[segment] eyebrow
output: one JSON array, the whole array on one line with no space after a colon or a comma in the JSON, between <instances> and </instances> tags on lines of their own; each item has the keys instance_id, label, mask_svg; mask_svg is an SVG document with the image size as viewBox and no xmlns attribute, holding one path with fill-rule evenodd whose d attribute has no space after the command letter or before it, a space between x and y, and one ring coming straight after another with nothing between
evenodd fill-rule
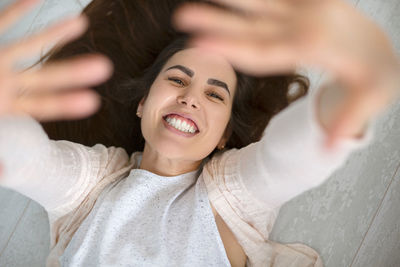
<instances>
[{"instance_id":1,"label":"eyebrow","mask_svg":"<svg viewBox=\"0 0 400 267\"><path fill-rule=\"evenodd\" d=\"M189 76L192 77L194 76L194 71L188 68L181 65L176 65L172 66L165 70L167 71L171 69L178 69L180 70Z\"/></svg>"},{"instance_id":2,"label":"eyebrow","mask_svg":"<svg viewBox=\"0 0 400 267\"><path fill-rule=\"evenodd\" d=\"M227 84L225 82L219 81L220 80L210 78L207 82L208 84L218 86L224 88L228 93L230 97L230 90L228 88Z\"/></svg>"},{"instance_id":3,"label":"eyebrow","mask_svg":"<svg viewBox=\"0 0 400 267\"><path fill-rule=\"evenodd\" d=\"M207 82L208 84L216 86L221 87L227 91L230 97L231 94L226 83L216 79L210 78ZM194 75L195 74L194 71L184 66L180 65L175 65L166 69L166 71L173 69L177 69L180 70L192 78Z\"/></svg>"}]
</instances>

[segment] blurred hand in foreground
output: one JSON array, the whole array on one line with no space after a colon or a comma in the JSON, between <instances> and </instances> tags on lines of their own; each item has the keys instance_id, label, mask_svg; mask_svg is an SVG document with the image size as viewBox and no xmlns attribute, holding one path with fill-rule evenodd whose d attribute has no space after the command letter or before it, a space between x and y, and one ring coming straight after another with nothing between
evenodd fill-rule
<instances>
[{"instance_id":1,"label":"blurred hand in foreground","mask_svg":"<svg viewBox=\"0 0 400 267\"><path fill-rule=\"evenodd\" d=\"M329 72L339 84L347 89L345 102L337 112L329 130L326 145L331 149L340 136L351 136L372 118L380 113L396 100L399 94L400 76L400 64L391 43L383 31L372 21L343 0L213 0L211 1L228 8L223 9L207 4L192 3L181 6L175 13L174 22L179 30L194 33L193 44L222 54L238 69L251 75L267 75L282 74L295 71L297 67L306 65L319 68Z\"/></svg>"},{"instance_id":2,"label":"blurred hand in foreground","mask_svg":"<svg viewBox=\"0 0 400 267\"><path fill-rule=\"evenodd\" d=\"M28 114L40 121L45 121L59 119L71 119L89 116L97 110L100 104L99 95L87 87L99 84L109 78L112 72L112 64L106 57L99 55L82 55L69 59L46 64L42 66L25 70L16 70L16 64L21 60L38 53L47 45L54 44L63 45L83 34L89 25L85 17L81 16L68 19L40 33L17 42L0 47L0 115ZM40 1L36 0L18 0L0 12L0 35Z\"/></svg>"}]
</instances>

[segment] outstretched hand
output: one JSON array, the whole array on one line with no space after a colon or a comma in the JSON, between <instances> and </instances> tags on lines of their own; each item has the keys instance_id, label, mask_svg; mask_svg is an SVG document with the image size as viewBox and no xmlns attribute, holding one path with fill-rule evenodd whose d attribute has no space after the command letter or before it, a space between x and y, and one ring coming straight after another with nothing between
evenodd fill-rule
<instances>
[{"instance_id":1,"label":"outstretched hand","mask_svg":"<svg viewBox=\"0 0 400 267\"><path fill-rule=\"evenodd\" d=\"M23 114L28 114L39 120L70 119L88 116L97 110L100 102L97 94L86 87L98 84L108 79L112 71L112 63L102 55L86 55L43 65L42 67L25 70L15 70L15 65L20 61L39 52L46 46L56 42L61 45L75 39L84 33L89 23L85 17L81 16L66 20L40 33L19 42L0 47L0 115ZM19 0L0 12L0 34L4 32L8 27L40 1L37 0Z\"/></svg>"},{"instance_id":2,"label":"outstretched hand","mask_svg":"<svg viewBox=\"0 0 400 267\"><path fill-rule=\"evenodd\" d=\"M193 3L184 5L177 10L174 22L177 28L184 31L196 33L192 41L195 45L223 54L238 70L254 75L282 74L295 71L298 65L306 65L320 68L329 72L346 88L348 97L337 113L328 133L327 147L332 147L340 136L350 136L370 119L381 112L398 98L400 83L400 66L399 61L389 40L383 31L372 21L342 0L222 0L213 0L214 3L225 5L229 9L222 9L206 4Z\"/></svg>"}]
</instances>

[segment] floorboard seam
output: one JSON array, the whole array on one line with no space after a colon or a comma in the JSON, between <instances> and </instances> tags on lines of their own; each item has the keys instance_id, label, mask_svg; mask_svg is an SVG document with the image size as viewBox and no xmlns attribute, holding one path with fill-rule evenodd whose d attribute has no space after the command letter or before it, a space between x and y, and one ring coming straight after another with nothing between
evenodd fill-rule
<instances>
[{"instance_id":1,"label":"floorboard seam","mask_svg":"<svg viewBox=\"0 0 400 267\"><path fill-rule=\"evenodd\" d=\"M0 252L0 258L1 258L9 243L17 228L21 220L25 214L27 209L29 206L31 202L31 200L29 200L26 205L21 215L18 219L18 220L15 225L5 245L1 251Z\"/></svg>"},{"instance_id":2,"label":"floorboard seam","mask_svg":"<svg viewBox=\"0 0 400 267\"><path fill-rule=\"evenodd\" d=\"M33 19L31 23L25 33L25 35L30 34L33 29L33 25L39 16L41 14L42 10L46 4L47 2L48 1L44 1L39 8L38 12L37 13Z\"/></svg>"},{"instance_id":3,"label":"floorboard seam","mask_svg":"<svg viewBox=\"0 0 400 267\"><path fill-rule=\"evenodd\" d=\"M364 243L365 239L367 236L370 230L370 229L374 222L381 208L389 190L398 172L400 167L400 163L399 163L388 185L376 211L372 217L371 221L367 229L353 258L349 267L353 267L353 265L358 255L360 250Z\"/></svg>"}]
</instances>

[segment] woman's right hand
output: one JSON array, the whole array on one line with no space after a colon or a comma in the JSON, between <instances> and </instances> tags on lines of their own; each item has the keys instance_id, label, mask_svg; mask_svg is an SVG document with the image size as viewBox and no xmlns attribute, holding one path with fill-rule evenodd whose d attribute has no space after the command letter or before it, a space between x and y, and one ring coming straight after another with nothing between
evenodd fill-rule
<instances>
[{"instance_id":1,"label":"woman's right hand","mask_svg":"<svg viewBox=\"0 0 400 267\"><path fill-rule=\"evenodd\" d=\"M88 22L85 17L81 16L66 20L40 33L15 43L0 46L0 116L9 115L28 114L40 121L45 121L59 119L69 119L85 117L90 115L98 109L100 103L98 95L87 87L102 83L112 75L112 63L106 57L99 55L82 55L69 59L46 64L40 67L26 70L16 70L15 65L20 61L39 52L47 45L53 44L56 40L58 45L64 44L82 35L87 28ZM0 12L0 34L4 32L8 27L36 4L40 0L19 0Z\"/></svg>"}]
</instances>

